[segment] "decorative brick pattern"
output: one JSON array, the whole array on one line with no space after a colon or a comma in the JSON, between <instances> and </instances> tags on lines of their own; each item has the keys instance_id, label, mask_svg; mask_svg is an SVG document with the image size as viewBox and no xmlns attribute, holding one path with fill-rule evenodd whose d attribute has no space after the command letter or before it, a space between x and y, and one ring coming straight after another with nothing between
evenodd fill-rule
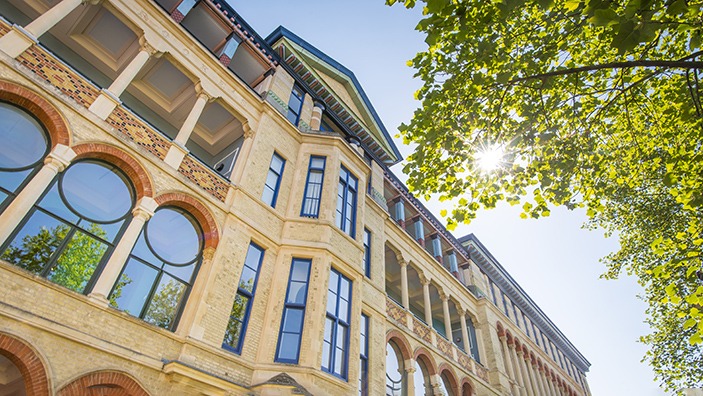
<instances>
[{"instance_id":1,"label":"decorative brick pattern","mask_svg":"<svg viewBox=\"0 0 703 396\"><path fill-rule=\"evenodd\" d=\"M465 369L470 372L474 372L473 366L474 367L472 359L467 356L464 352L460 351L458 353L458 363Z\"/></svg>"},{"instance_id":2,"label":"decorative brick pattern","mask_svg":"<svg viewBox=\"0 0 703 396\"><path fill-rule=\"evenodd\" d=\"M4 20L0 19L0 36L1 36L10 31L11 29L10 27Z\"/></svg>"},{"instance_id":3,"label":"decorative brick pattern","mask_svg":"<svg viewBox=\"0 0 703 396\"><path fill-rule=\"evenodd\" d=\"M413 332L421 338L428 343L431 343L431 332L429 327L425 324L413 316Z\"/></svg>"},{"instance_id":4,"label":"decorative brick pattern","mask_svg":"<svg viewBox=\"0 0 703 396\"><path fill-rule=\"evenodd\" d=\"M17 58L19 62L33 72L39 77L52 85L84 107L88 108L99 95L99 90L94 86L75 72L60 62L54 57L35 44Z\"/></svg>"},{"instance_id":5,"label":"decorative brick pattern","mask_svg":"<svg viewBox=\"0 0 703 396\"><path fill-rule=\"evenodd\" d=\"M484 381L488 382L489 381L488 376L488 370L485 368L479 365L475 365L476 373L480 379L481 378Z\"/></svg>"},{"instance_id":6,"label":"decorative brick pattern","mask_svg":"<svg viewBox=\"0 0 703 396\"><path fill-rule=\"evenodd\" d=\"M393 301L387 297L386 301L387 313L387 317L392 319L400 325L405 326L405 316L406 314L404 310L400 307Z\"/></svg>"},{"instance_id":7,"label":"decorative brick pattern","mask_svg":"<svg viewBox=\"0 0 703 396\"><path fill-rule=\"evenodd\" d=\"M119 131L154 155L163 160L169 150L171 143L164 137L119 105L110 115L106 121Z\"/></svg>"},{"instance_id":8,"label":"decorative brick pattern","mask_svg":"<svg viewBox=\"0 0 703 396\"><path fill-rule=\"evenodd\" d=\"M450 358L453 359L452 350L452 344L443 337L438 335L437 340L437 346L440 351L445 355Z\"/></svg>"},{"instance_id":9,"label":"decorative brick pattern","mask_svg":"<svg viewBox=\"0 0 703 396\"><path fill-rule=\"evenodd\" d=\"M172 205L182 208L195 217L203 230L205 241L204 248L216 248L219 242L219 233L217 225L213 217L208 209L196 199L183 193L167 193L154 198L159 205Z\"/></svg>"},{"instance_id":10,"label":"decorative brick pattern","mask_svg":"<svg viewBox=\"0 0 703 396\"><path fill-rule=\"evenodd\" d=\"M182 162L178 170L182 174L219 200L223 202L225 201L229 185L223 178L190 157L186 156Z\"/></svg>"},{"instance_id":11,"label":"decorative brick pattern","mask_svg":"<svg viewBox=\"0 0 703 396\"><path fill-rule=\"evenodd\" d=\"M75 380L57 392L57 396L84 396L88 395L103 396L150 396L135 380L120 372L108 371L94 372L83 376Z\"/></svg>"},{"instance_id":12,"label":"decorative brick pattern","mask_svg":"<svg viewBox=\"0 0 703 396\"><path fill-rule=\"evenodd\" d=\"M70 141L70 135L66 123L59 112L47 101L32 91L16 84L0 80L0 100L15 104L32 114L43 124L50 136L51 144L52 147L61 144L68 146Z\"/></svg>"},{"instance_id":13,"label":"decorative brick pattern","mask_svg":"<svg viewBox=\"0 0 703 396\"><path fill-rule=\"evenodd\" d=\"M19 370L26 384L26 392L27 396L49 396L49 383L46 371L39 356L26 344L18 339L9 335L0 333L0 354L12 362Z\"/></svg>"}]
</instances>

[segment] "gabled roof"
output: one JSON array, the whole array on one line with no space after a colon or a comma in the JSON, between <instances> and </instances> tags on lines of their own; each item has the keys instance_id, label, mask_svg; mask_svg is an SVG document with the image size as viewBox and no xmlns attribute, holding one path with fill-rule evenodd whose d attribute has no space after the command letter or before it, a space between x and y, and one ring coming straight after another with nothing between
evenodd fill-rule
<instances>
[{"instance_id":1,"label":"gabled roof","mask_svg":"<svg viewBox=\"0 0 703 396\"><path fill-rule=\"evenodd\" d=\"M309 43L282 26L280 26L266 38L266 42L277 50L282 61L288 63L293 69L324 101L328 111L336 113L339 117L386 165L390 166L400 161L402 156L393 141L358 80L353 72Z\"/></svg>"}]
</instances>

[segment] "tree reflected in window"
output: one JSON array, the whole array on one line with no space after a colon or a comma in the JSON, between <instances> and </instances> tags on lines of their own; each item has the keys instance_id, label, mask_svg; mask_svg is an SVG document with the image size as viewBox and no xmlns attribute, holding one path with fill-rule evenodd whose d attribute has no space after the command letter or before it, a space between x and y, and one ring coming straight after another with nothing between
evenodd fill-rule
<instances>
[{"instance_id":1,"label":"tree reflected in window","mask_svg":"<svg viewBox=\"0 0 703 396\"><path fill-rule=\"evenodd\" d=\"M130 216L134 201L133 189L127 178L121 171L106 163L94 161L81 161L72 165L54 180L38 203L33 207L3 247L2 259L77 292L87 293L95 280L99 268L105 261L127 223L126 219Z\"/></svg>"},{"instance_id":2,"label":"tree reflected in window","mask_svg":"<svg viewBox=\"0 0 703 396\"><path fill-rule=\"evenodd\" d=\"M112 305L157 326L174 330L184 302L189 292L202 259L203 233L196 221L191 215L176 207L165 207L158 210L146 224L139 237L108 299Z\"/></svg>"}]
</instances>

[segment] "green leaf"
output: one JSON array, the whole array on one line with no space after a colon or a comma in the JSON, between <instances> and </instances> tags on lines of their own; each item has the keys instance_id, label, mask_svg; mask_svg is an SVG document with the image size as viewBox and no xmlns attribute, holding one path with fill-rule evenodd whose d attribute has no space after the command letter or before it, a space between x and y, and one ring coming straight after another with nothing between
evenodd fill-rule
<instances>
[{"instance_id":1,"label":"green leaf","mask_svg":"<svg viewBox=\"0 0 703 396\"><path fill-rule=\"evenodd\" d=\"M587 21L597 26L610 26L615 25L619 23L619 16L614 10L610 8L602 9L595 10L594 15Z\"/></svg>"}]
</instances>

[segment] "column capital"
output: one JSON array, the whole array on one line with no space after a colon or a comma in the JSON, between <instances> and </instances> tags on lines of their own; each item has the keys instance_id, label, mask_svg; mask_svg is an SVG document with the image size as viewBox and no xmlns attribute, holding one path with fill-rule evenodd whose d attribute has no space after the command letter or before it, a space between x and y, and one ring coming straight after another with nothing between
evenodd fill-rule
<instances>
[{"instance_id":1,"label":"column capital","mask_svg":"<svg viewBox=\"0 0 703 396\"><path fill-rule=\"evenodd\" d=\"M424 286L429 286L431 282L431 278L426 276L423 274L418 272L418 276L421 284Z\"/></svg>"},{"instance_id":2,"label":"column capital","mask_svg":"<svg viewBox=\"0 0 703 396\"><path fill-rule=\"evenodd\" d=\"M326 108L325 104L323 101L316 99L314 99L313 104L313 106L322 110L323 112Z\"/></svg>"},{"instance_id":3,"label":"column capital","mask_svg":"<svg viewBox=\"0 0 703 396\"><path fill-rule=\"evenodd\" d=\"M67 146L61 144L57 144L47 156L44 161L44 164L50 167L55 169L57 173L61 172L67 168L76 156L76 154L73 149Z\"/></svg>"},{"instance_id":4,"label":"column capital","mask_svg":"<svg viewBox=\"0 0 703 396\"><path fill-rule=\"evenodd\" d=\"M403 267L407 268L409 262L402 258L398 258L398 264L401 268Z\"/></svg>"},{"instance_id":5,"label":"column capital","mask_svg":"<svg viewBox=\"0 0 703 396\"><path fill-rule=\"evenodd\" d=\"M253 138L254 134L255 136L255 132L254 130L249 124L249 122L245 122L242 124L243 134L244 138L246 139Z\"/></svg>"},{"instance_id":6,"label":"column capital","mask_svg":"<svg viewBox=\"0 0 703 396\"><path fill-rule=\"evenodd\" d=\"M151 43L148 42L145 36L142 36L139 38L140 50L148 53L151 58L153 56L156 57L160 56L163 52L154 47Z\"/></svg>"},{"instance_id":7,"label":"column capital","mask_svg":"<svg viewBox=\"0 0 703 396\"><path fill-rule=\"evenodd\" d=\"M194 84L195 89L196 93L198 99L203 99L207 101L205 102L211 102L215 100L216 96L212 94L211 94L204 88L202 83L199 80L198 82Z\"/></svg>"},{"instance_id":8,"label":"column capital","mask_svg":"<svg viewBox=\"0 0 703 396\"><path fill-rule=\"evenodd\" d=\"M449 294L444 292L445 291L439 288L438 289L438 293L443 303L447 303L448 304L450 297L450 295Z\"/></svg>"},{"instance_id":9,"label":"column capital","mask_svg":"<svg viewBox=\"0 0 703 396\"><path fill-rule=\"evenodd\" d=\"M134 218L146 221L152 217L158 207L158 203L154 199L150 197L142 197L137 203L134 208L132 212Z\"/></svg>"}]
</instances>

